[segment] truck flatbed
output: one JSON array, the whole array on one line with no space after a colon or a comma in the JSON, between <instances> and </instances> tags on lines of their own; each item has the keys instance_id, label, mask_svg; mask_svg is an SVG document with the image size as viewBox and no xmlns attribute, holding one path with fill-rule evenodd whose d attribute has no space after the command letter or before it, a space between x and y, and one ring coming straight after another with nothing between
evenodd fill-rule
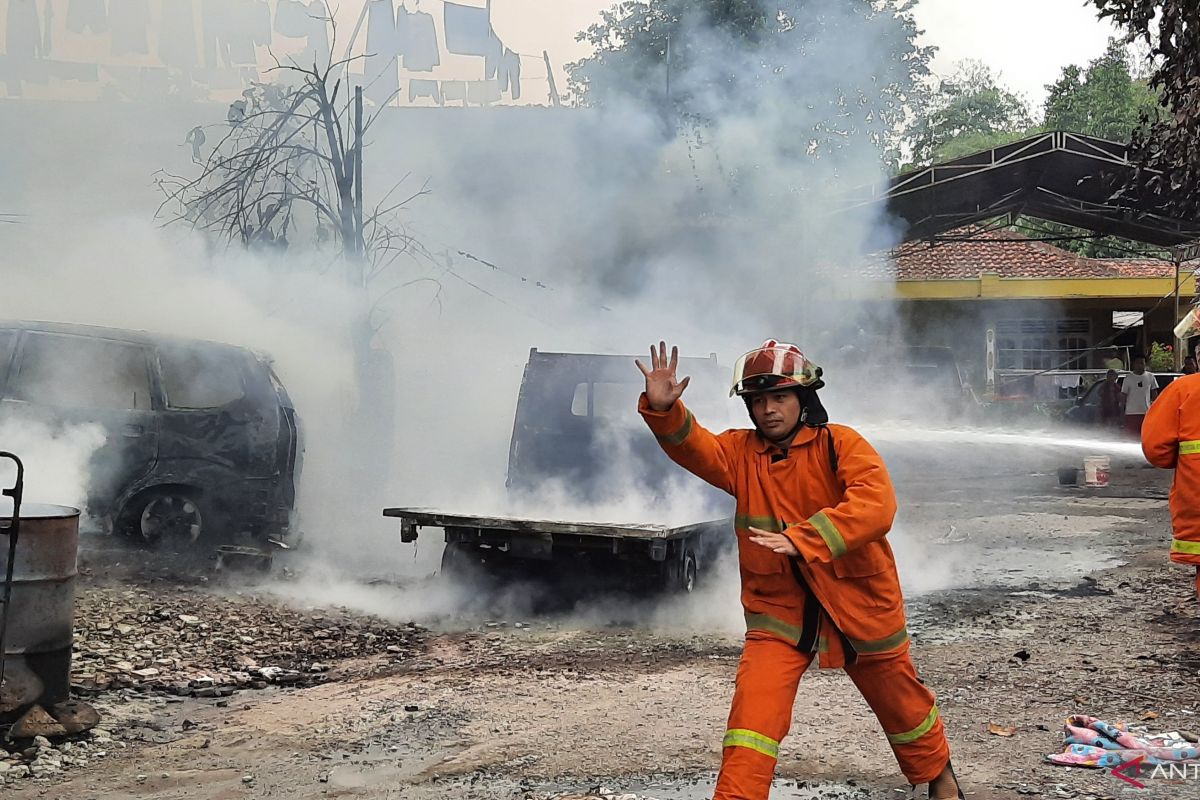
<instances>
[{"instance_id":1,"label":"truck flatbed","mask_svg":"<svg viewBox=\"0 0 1200 800\"><path fill-rule=\"evenodd\" d=\"M507 516L483 516L449 513L427 508L400 508L384 508L382 516L398 518L403 526L406 522L416 527L461 528L541 534L555 534L614 538L659 539L667 540L684 537L722 523L732 524L732 520L710 520L679 526L668 526L663 524L582 522Z\"/></svg>"},{"instance_id":2,"label":"truck flatbed","mask_svg":"<svg viewBox=\"0 0 1200 800\"><path fill-rule=\"evenodd\" d=\"M399 520L401 542L416 542L420 528L441 528L444 532L445 547L440 571L456 580L472 580L481 573L532 577L540 572L561 575L565 565L591 564L593 575L622 575L631 583L647 583L682 592L692 592L701 564L714 560L722 549L731 547L734 538L732 518L716 519L678 526L650 523L601 523L509 516L490 516L443 512L435 509L395 507L383 509L383 516Z\"/></svg>"}]
</instances>

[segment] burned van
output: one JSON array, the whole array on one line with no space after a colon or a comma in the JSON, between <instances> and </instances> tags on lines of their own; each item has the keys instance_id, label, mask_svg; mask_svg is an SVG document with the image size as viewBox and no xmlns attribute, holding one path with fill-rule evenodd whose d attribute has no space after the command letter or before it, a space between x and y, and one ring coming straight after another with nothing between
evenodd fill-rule
<instances>
[{"instance_id":1,"label":"burned van","mask_svg":"<svg viewBox=\"0 0 1200 800\"><path fill-rule=\"evenodd\" d=\"M0 322L0 423L43 426L53 434L78 426L98 428L104 439L89 461L86 512L104 528L151 543L175 546L226 541L238 535L279 536L287 533L302 450L295 408L267 358L240 347L122 330L54 323ZM37 464L37 453L22 454L29 464Z\"/></svg>"}]
</instances>

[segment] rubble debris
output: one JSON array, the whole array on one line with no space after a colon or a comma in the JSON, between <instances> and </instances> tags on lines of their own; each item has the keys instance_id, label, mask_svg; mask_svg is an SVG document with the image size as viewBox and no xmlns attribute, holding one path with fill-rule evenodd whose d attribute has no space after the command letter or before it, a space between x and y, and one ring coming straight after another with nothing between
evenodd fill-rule
<instances>
[{"instance_id":1,"label":"rubble debris","mask_svg":"<svg viewBox=\"0 0 1200 800\"><path fill-rule=\"evenodd\" d=\"M604 787L597 787L583 793L577 792L563 792L548 794L542 794L526 795L527 800L656 800L653 798L633 793L623 793Z\"/></svg>"},{"instance_id":2,"label":"rubble debris","mask_svg":"<svg viewBox=\"0 0 1200 800\"><path fill-rule=\"evenodd\" d=\"M89 704L79 701L69 701L52 706L50 710L51 714L65 730L68 735L81 733L94 728L99 724L100 717L97 711Z\"/></svg>"},{"instance_id":3,"label":"rubble debris","mask_svg":"<svg viewBox=\"0 0 1200 800\"><path fill-rule=\"evenodd\" d=\"M5 714L19 710L33 702L44 693L44 684L40 678L26 666L22 660L12 659L6 665L6 673L4 682L0 689L0 714Z\"/></svg>"},{"instance_id":4,"label":"rubble debris","mask_svg":"<svg viewBox=\"0 0 1200 800\"><path fill-rule=\"evenodd\" d=\"M61 737L67 735L67 730L41 706L34 704L11 726L7 735L9 739L15 740L24 739L32 739L36 737Z\"/></svg>"},{"instance_id":5,"label":"rubble debris","mask_svg":"<svg viewBox=\"0 0 1200 800\"><path fill-rule=\"evenodd\" d=\"M1014 736L1017 732L1017 728L1014 726L1008 726L995 723L989 723L987 729L990 734L1006 737Z\"/></svg>"},{"instance_id":6,"label":"rubble debris","mask_svg":"<svg viewBox=\"0 0 1200 800\"><path fill-rule=\"evenodd\" d=\"M259 548L228 545L221 545L217 550L215 569L219 571L233 570L238 571L248 571L269 572L273 563L273 552L257 549Z\"/></svg>"},{"instance_id":7,"label":"rubble debris","mask_svg":"<svg viewBox=\"0 0 1200 800\"><path fill-rule=\"evenodd\" d=\"M117 689L136 687L174 696L226 697L237 689L261 689L271 685L308 685L332 680L337 660L385 654L395 660L410 658L421 650L425 630L412 623L397 625L375 618L353 615L336 610L298 611L255 596L229 597L173 587L126 589L115 587L91 587L77 599L72 691L76 696L89 696Z\"/></svg>"},{"instance_id":8,"label":"rubble debris","mask_svg":"<svg viewBox=\"0 0 1200 800\"><path fill-rule=\"evenodd\" d=\"M48 779L59 775L72 768L86 767L94 760L103 759L114 746L124 747L124 743L115 743L107 732L100 729L94 729L68 740L54 743L44 736L33 737L32 745L16 744L17 751L9 753L0 745L0 786L11 785L26 779ZM10 741L7 746L14 747Z\"/></svg>"}]
</instances>

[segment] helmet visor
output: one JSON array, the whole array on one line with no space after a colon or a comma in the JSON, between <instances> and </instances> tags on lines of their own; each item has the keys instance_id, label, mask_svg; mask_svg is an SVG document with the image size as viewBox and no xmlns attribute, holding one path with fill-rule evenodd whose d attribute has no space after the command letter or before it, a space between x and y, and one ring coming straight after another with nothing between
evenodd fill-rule
<instances>
[{"instance_id":1,"label":"helmet visor","mask_svg":"<svg viewBox=\"0 0 1200 800\"><path fill-rule=\"evenodd\" d=\"M730 396L780 387L793 386L808 386L817 382L821 374L820 368L808 359L795 346L773 346L753 350L740 357L735 364Z\"/></svg>"}]
</instances>

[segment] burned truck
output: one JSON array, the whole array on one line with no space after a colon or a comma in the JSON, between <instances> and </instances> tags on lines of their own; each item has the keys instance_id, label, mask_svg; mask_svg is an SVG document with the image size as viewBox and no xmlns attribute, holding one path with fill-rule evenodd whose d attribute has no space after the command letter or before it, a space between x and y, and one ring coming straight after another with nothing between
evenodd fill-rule
<instances>
[{"instance_id":1,"label":"burned truck","mask_svg":"<svg viewBox=\"0 0 1200 800\"><path fill-rule=\"evenodd\" d=\"M541 352L534 348L530 353L520 388L510 446L506 486L514 508L538 509L541 496L569 491L579 507L601 509L630 492L643 505L622 522L555 519L545 514L486 515L418 508L387 508L383 516L399 519L402 543L415 541L421 527L444 530L443 574L454 575L476 570L498 578L605 577L624 587L652 587L689 593L723 551L733 549L733 499L682 470L667 458L635 411L644 383L630 356ZM730 409L722 371L713 357L680 359L680 374L692 376L687 400L698 416L719 430ZM675 505L674 519L659 519L658 509ZM686 496L681 516L678 497Z\"/></svg>"},{"instance_id":2,"label":"burned truck","mask_svg":"<svg viewBox=\"0 0 1200 800\"><path fill-rule=\"evenodd\" d=\"M28 436L39 430L52 439L69 430L95 430L99 442L87 463L86 511L100 527L144 542L186 549L194 545L219 543L243 533L264 537L282 535L287 531L302 454L299 425L294 405L266 357L240 347L125 330L57 323L0 321L0 424ZM25 454L32 470L37 467L38 453Z\"/></svg>"}]
</instances>

